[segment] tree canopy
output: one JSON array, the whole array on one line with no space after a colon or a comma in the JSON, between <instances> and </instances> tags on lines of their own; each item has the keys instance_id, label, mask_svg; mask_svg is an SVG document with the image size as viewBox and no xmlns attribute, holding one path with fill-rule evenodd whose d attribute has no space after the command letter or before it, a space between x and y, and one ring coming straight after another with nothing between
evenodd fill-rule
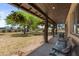
<instances>
[{"instance_id":1,"label":"tree canopy","mask_svg":"<svg viewBox=\"0 0 79 59\"><path fill-rule=\"evenodd\" d=\"M15 25L19 24L21 26L26 26L30 29L35 30L33 29L37 28L37 26L41 24L43 21L39 18L24 11L15 11L11 12L7 17L6 20L7 24Z\"/></svg>"}]
</instances>

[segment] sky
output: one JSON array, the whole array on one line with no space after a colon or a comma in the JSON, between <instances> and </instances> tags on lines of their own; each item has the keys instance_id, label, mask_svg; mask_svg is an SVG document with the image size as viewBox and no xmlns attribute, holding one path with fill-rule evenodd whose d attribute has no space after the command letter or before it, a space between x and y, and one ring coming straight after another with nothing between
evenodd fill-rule
<instances>
[{"instance_id":1,"label":"sky","mask_svg":"<svg viewBox=\"0 0 79 59\"><path fill-rule=\"evenodd\" d=\"M7 25L5 19L8 15L9 13L10 15L11 11L15 11L19 9L18 8L12 5L5 3L0 3L0 27L5 27Z\"/></svg>"}]
</instances>

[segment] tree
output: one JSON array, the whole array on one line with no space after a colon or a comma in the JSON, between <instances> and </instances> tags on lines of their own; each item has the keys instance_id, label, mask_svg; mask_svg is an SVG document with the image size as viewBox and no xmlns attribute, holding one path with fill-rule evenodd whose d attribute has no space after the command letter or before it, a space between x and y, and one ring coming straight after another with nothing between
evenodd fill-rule
<instances>
[{"instance_id":1,"label":"tree","mask_svg":"<svg viewBox=\"0 0 79 59\"><path fill-rule=\"evenodd\" d=\"M30 29L35 30L38 26L39 25L43 23L43 21L39 18L32 15L30 15L29 20L31 22L30 27ZM28 23L29 23L29 22L28 21Z\"/></svg>"},{"instance_id":2,"label":"tree","mask_svg":"<svg viewBox=\"0 0 79 59\"><path fill-rule=\"evenodd\" d=\"M25 29L27 20L25 16L24 17L23 12L17 11L15 12L13 12L7 16L6 20L7 24L9 24L14 25L14 26L19 24L20 25L24 27L24 35L25 33Z\"/></svg>"},{"instance_id":3,"label":"tree","mask_svg":"<svg viewBox=\"0 0 79 59\"><path fill-rule=\"evenodd\" d=\"M38 25L42 23L42 20L41 19L30 14L23 11L16 11L14 12L10 12L12 13L8 15L6 19L7 24L9 24L14 25L14 26L18 24L19 25L23 27L24 29L24 35L26 31L26 27L27 27L27 31L31 30L29 29L35 30L36 29Z\"/></svg>"}]
</instances>

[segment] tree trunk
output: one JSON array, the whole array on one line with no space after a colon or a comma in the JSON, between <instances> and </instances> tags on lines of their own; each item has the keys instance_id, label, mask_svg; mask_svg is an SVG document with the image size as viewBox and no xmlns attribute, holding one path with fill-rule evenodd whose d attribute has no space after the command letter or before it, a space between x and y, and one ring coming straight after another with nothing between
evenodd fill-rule
<instances>
[{"instance_id":1,"label":"tree trunk","mask_svg":"<svg viewBox=\"0 0 79 59\"><path fill-rule=\"evenodd\" d=\"M26 29L24 24L24 30L23 31L25 35L26 33Z\"/></svg>"},{"instance_id":2,"label":"tree trunk","mask_svg":"<svg viewBox=\"0 0 79 59\"><path fill-rule=\"evenodd\" d=\"M27 26L27 32L29 32L29 26Z\"/></svg>"}]
</instances>

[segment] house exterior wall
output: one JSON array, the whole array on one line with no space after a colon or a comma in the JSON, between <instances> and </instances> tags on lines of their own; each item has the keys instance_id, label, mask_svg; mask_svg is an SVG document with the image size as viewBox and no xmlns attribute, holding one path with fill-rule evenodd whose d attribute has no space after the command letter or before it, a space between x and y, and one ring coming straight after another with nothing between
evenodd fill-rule
<instances>
[{"instance_id":1,"label":"house exterior wall","mask_svg":"<svg viewBox=\"0 0 79 59\"><path fill-rule=\"evenodd\" d=\"M66 29L65 29L67 36L73 38L73 41L74 39L76 43L79 44L79 36L76 36L74 33L73 35L74 28L73 30L73 25L74 19L73 21L74 17L74 12L78 4L76 3L77 4L73 3L72 3L67 17L66 20L65 25L66 23Z\"/></svg>"}]
</instances>

